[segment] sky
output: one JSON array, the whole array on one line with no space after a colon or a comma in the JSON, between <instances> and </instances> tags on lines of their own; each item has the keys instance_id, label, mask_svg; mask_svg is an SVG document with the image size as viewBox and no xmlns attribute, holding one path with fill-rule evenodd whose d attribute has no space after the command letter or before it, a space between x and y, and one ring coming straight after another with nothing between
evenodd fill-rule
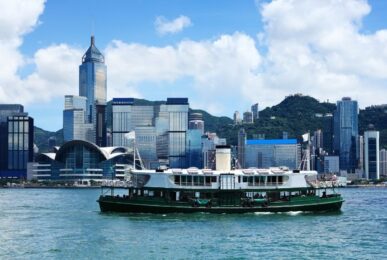
<instances>
[{"instance_id":1,"label":"sky","mask_svg":"<svg viewBox=\"0 0 387 260\"><path fill-rule=\"evenodd\" d=\"M387 73L387 1L375 0L222 0L130 0L62 0L0 0L0 103L16 103L23 104L27 112L34 118L36 126L53 131L62 128L62 116L64 104L64 95L78 95L78 71L82 56L89 46L91 33L95 35L96 45L105 56L107 68L107 92L109 100L114 97L134 97L152 100L164 100L168 97L188 97L191 108L204 109L213 114L232 117L234 111L248 111L253 103L259 103L260 109L277 104L290 94L300 93L313 96L321 101L335 102L346 95L358 101L361 107L386 103Z\"/></svg>"}]
</instances>

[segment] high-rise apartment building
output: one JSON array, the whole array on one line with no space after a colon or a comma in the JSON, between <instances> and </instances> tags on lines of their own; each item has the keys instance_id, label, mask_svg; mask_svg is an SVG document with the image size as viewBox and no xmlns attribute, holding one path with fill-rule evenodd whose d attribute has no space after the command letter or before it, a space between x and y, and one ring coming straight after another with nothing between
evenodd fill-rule
<instances>
[{"instance_id":1,"label":"high-rise apartment building","mask_svg":"<svg viewBox=\"0 0 387 260\"><path fill-rule=\"evenodd\" d=\"M253 123L253 116L252 112L247 111L243 113L243 123L245 124L249 124Z\"/></svg>"},{"instance_id":2,"label":"high-rise apartment building","mask_svg":"<svg viewBox=\"0 0 387 260\"><path fill-rule=\"evenodd\" d=\"M95 143L100 146L106 146L106 132L105 111L107 91L107 69L105 63L104 57L100 51L96 48L94 36L91 36L91 42L90 46L82 58L82 63L79 67L79 96L86 97L86 111L85 115L86 123L90 123L93 124L94 128Z\"/></svg>"},{"instance_id":3,"label":"high-rise apartment building","mask_svg":"<svg viewBox=\"0 0 387 260\"><path fill-rule=\"evenodd\" d=\"M379 156L379 131L365 131L364 134L364 152L365 164L364 162L365 173L366 179L376 180L380 178L380 173L379 169L380 165Z\"/></svg>"},{"instance_id":4,"label":"high-rise apartment building","mask_svg":"<svg viewBox=\"0 0 387 260\"><path fill-rule=\"evenodd\" d=\"M239 111L235 111L233 115L234 124L241 124L242 120L241 119Z\"/></svg>"},{"instance_id":5,"label":"high-rise apartment building","mask_svg":"<svg viewBox=\"0 0 387 260\"><path fill-rule=\"evenodd\" d=\"M379 153L380 167L380 176L386 178L387 176L387 151L385 149L381 149Z\"/></svg>"},{"instance_id":6,"label":"high-rise apartment building","mask_svg":"<svg viewBox=\"0 0 387 260\"><path fill-rule=\"evenodd\" d=\"M0 178L26 178L27 162L33 162L33 152L34 128L33 119L25 113L22 105L4 105L0 105Z\"/></svg>"},{"instance_id":7,"label":"high-rise apartment building","mask_svg":"<svg viewBox=\"0 0 387 260\"><path fill-rule=\"evenodd\" d=\"M252 105L251 108L252 115L254 123L258 118L259 120L259 106L257 102L256 104Z\"/></svg>"},{"instance_id":8,"label":"high-rise apartment building","mask_svg":"<svg viewBox=\"0 0 387 260\"><path fill-rule=\"evenodd\" d=\"M334 114L334 149L340 157L340 170L344 170L352 172L357 168L359 155L357 142L358 138L358 105L357 101L353 101L350 97L345 97L341 99L343 100L337 102L337 108Z\"/></svg>"}]
</instances>

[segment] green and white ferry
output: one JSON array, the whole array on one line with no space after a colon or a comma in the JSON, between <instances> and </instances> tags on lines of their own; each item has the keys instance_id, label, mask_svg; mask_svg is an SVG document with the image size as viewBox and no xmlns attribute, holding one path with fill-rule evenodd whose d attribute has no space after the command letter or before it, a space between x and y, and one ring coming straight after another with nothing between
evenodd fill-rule
<instances>
[{"instance_id":1,"label":"green and white ferry","mask_svg":"<svg viewBox=\"0 0 387 260\"><path fill-rule=\"evenodd\" d=\"M290 170L284 167L279 168L259 169L255 168L231 170L223 169L215 170L191 168L187 169L129 170L126 181L119 183L111 181L102 189L102 195L97 199L102 212L165 213L192 213L197 212L220 213L274 212L303 211L319 212L324 211L339 211L344 201L341 195L337 193L337 180L318 180L316 171L308 171ZM114 195L114 189L117 185L128 190L124 195Z\"/></svg>"}]
</instances>

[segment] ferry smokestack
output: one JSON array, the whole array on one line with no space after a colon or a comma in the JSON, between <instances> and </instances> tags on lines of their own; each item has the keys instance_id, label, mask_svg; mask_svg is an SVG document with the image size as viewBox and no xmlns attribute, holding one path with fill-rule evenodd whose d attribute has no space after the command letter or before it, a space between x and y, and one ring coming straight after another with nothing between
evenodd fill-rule
<instances>
[{"instance_id":1,"label":"ferry smokestack","mask_svg":"<svg viewBox=\"0 0 387 260\"><path fill-rule=\"evenodd\" d=\"M227 145L220 145L216 146L216 170L219 171L230 171L231 169L231 147Z\"/></svg>"}]
</instances>

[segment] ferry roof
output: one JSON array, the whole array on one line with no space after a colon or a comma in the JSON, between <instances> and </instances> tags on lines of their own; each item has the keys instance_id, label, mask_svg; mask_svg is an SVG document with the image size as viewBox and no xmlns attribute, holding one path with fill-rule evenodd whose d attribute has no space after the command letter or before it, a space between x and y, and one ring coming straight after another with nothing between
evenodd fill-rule
<instances>
[{"instance_id":1,"label":"ferry roof","mask_svg":"<svg viewBox=\"0 0 387 260\"><path fill-rule=\"evenodd\" d=\"M151 173L180 174L187 175L191 174L198 175L215 175L226 174L243 175L247 176L254 175L266 175L299 174L317 175L317 171L299 171L289 170L288 168L273 167L265 169L253 168L245 169L241 169L226 171L222 171L207 169L202 169L192 168L184 169L174 168L163 170L135 170L135 172L140 173Z\"/></svg>"},{"instance_id":2,"label":"ferry roof","mask_svg":"<svg viewBox=\"0 0 387 260\"><path fill-rule=\"evenodd\" d=\"M284 144L297 144L297 139L262 139L264 140L258 139L249 139L251 140L246 140L246 144L249 145L267 145Z\"/></svg>"}]
</instances>

